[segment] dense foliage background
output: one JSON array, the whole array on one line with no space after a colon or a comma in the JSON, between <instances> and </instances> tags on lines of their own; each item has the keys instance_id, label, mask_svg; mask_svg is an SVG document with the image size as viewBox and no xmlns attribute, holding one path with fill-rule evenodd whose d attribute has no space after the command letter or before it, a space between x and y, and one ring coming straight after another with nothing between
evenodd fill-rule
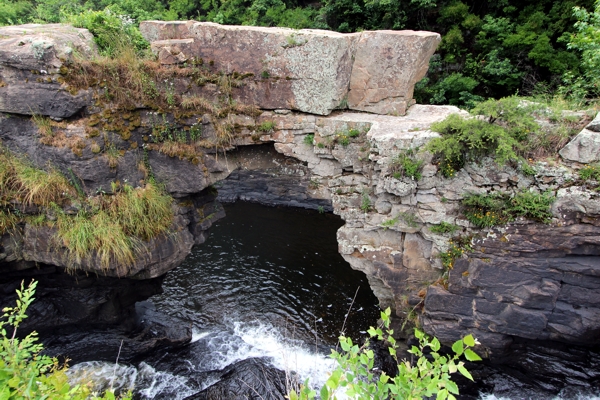
<instances>
[{"instance_id":1,"label":"dense foliage background","mask_svg":"<svg viewBox=\"0 0 600 400\"><path fill-rule=\"evenodd\" d=\"M74 15L92 11L110 10L114 15L125 15L134 22L149 19L192 19L229 24L331 29L342 32L382 29L407 29L436 31L442 34L442 42L431 63L429 74L417 87L415 95L419 103L452 104L471 107L477 102L486 98L498 98L518 93L522 95L556 93L581 99L597 96L596 75L582 56L586 48L575 40L573 34L578 32L577 21L593 21L594 0L324 0L317 2L306 0L33 0L0 0L0 24L72 21Z\"/></svg>"}]
</instances>

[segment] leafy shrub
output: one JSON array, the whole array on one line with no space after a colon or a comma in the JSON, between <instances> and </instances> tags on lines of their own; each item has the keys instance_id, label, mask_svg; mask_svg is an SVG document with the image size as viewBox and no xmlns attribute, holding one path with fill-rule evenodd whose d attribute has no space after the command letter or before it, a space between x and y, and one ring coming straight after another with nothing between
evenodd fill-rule
<instances>
[{"instance_id":1,"label":"leafy shrub","mask_svg":"<svg viewBox=\"0 0 600 400\"><path fill-rule=\"evenodd\" d=\"M3 314L0 320L0 399L41 399L70 400L99 399L86 385L70 386L65 373L67 366L60 366L57 359L42 355L43 345L38 342L37 332L32 332L22 339L18 338L16 333L22 321L27 318L26 311L29 306L34 300L33 296L37 285L37 281L32 281L27 288L21 282L21 289L16 291L18 299L16 306L3 308ZM114 399L115 395L111 392L106 392L102 399Z\"/></svg>"},{"instance_id":2,"label":"leafy shrub","mask_svg":"<svg viewBox=\"0 0 600 400\"><path fill-rule=\"evenodd\" d=\"M469 361L478 361L482 359L470 348L478 344L471 334L452 344L453 355L444 355L439 353L442 344L435 338L431 339L424 333L415 328L415 336L419 341L419 346L413 346L409 351L416 359L414 363L398 359L396 341L390 328L390 309L381 312L382 325L377 328L372 327L368 330L369 338L389 342L389 352L396 362L398 370L397 376L392 377L374 368L374 352L369 347L369 339L360 347L349 338L342 336L338 339L342 351L333 350L330 356L339 364L319 391L320 399L336 399L336 393L342 389L348 397L363 399L413 399L430 398L435 395L437 399L455 399L455 394L459 394L458 386L451 379L451 374L458 372L467 378L474 380L460 359L462 355ZM307 381L299 392L290 392L289 400L310 399L316 398L316 392L310 389Z\"/></svg>"},{"instance_id":3,"label":"leafy shrub","mask_svg":"<svg viewBox=\"0 0 600 400\"><path fill-rule=\"evenodd\" d=\"M473 114L483 115L486 119L478 118L471 118L467 119L457 114L452 114L442 121L431 125L432 129L442 134L442 138L435 138L428 143L426 149L434 153L439 160L440 171L444 177L452 177L456 171L462 168L466 162L478 160L483 156L491 155L500 166L512 161L517 162L522 158L519 153L523 148L523 144L532 132L539 128L532 115L533 110L540 106L530 105L515 97L510 97L499 100L489 100L480 104L473 109Z\"/></svg>"},{"instance_id":4,"label":"leafy shrub","mask_svg":"<svg viewBox=\"0 0 600 400\"><path fill-rule=\"evenodd\" d=\"M477 227L481 228L485 228L504 224L513 220L518 217L522 217L540 222L547 223L551 220L552 216L550 207L555 198L551 193L534 193L525 191L516 194L512 198L506 194L502 193L482 194L471 194L467 196L462 200L463 212L466 218Z\"/></svg>"}]
</instances>

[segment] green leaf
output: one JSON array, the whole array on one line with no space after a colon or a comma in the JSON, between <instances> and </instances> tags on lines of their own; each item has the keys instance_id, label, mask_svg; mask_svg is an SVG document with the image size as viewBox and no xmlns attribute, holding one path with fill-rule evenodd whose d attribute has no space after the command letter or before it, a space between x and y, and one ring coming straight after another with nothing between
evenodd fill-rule
<instances>
[{"instance_id":1,"label":"green leaf","mask_svg":"<svg viewBox=\"0 0 600 400\"><path fill-rule=\"evenodd\" d=\"M439 341L437 338L433 338L433 339L430 344L431 349L435 352L437 352L439 351L441 346Z\"/></svg>"},{"instance_id":2,"label":"green leaf","mask_svg":"<svg viewBox=\"0 0 600 400\"><path fill-rule=\"evenodd\" d=\"M476 353L470 349L465 349L464 355L468 361L480 361L482 360L480 356Z\"/></svg>"},{"instance_id":3,"label":"green leaf","mask_svg":"<svg viewBox=\"0 0 600 400\"><path fill-rule=\"evenodd\" d=\"M457 340L452 346L452 350L453 350L455 354L459 356L463 354L464 348L463 341L461 340Z\"/></svg>"},{"instance_id":4,"label":"green leaf","mask_svg":"<svg viewBox=\"0 0 600 400\"><path fill-rule=\"evenodd\" d=\"M470 380L472 381L474 380L473 378L466 368L462 365L458 365L457 367L459 372L464 376Z\"/></svg>"},{"instance_id":5,"label":"green leaf","mask_svg":"<svg viewBox=\"0 0 600 400\"><path fill-rule=\"evenodd\" d=\"M329 393L328 389L326 385L325 385L321 388L320 393L321 400L322 399L328 399L329 397Z\"/></svg>"},{"instance_id":6,"label":"green leaf","mask_svg":"<svg viewBox=\"0 0 600 400\"><path fill-rule=\"evenodd\" d=\"M446 383L446 386L449 392L456 394L459 394L459 390L457 384L454 382L450 380L449 379Z\"/></svg>"},{"instance_id":7,"label":"green leaf","mask_svg":"<svg viewBox=\"0 0 600 400\"><path fill-rule=\"evenodd\" d=\"M471 347L475 346L475 341L472 335L470 334L463 338L464 343L468 346Z\"/></svg>"}]
</instances>

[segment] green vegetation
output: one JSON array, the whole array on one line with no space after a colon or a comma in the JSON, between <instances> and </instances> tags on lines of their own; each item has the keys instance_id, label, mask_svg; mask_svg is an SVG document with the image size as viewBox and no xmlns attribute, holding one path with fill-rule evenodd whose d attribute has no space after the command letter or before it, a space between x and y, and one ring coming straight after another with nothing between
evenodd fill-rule
<instances>
[{"instance_id":1,"label":"green vegetation","mask_svg":"<svg viewBox=\"0 0 600 400\"><path fill-rule=\"evenodd\" d=\"M416 158L415 154L418 150L409 149L402 152L392 160L391 167L392 176L397 179L401 179L403 177L408 177L417 181L421 179L421 172L424 164L423 160Z\"/></svg>"},{"instance_id":2,"label":"green vegetation","mask_svg":"<svg viewBox=\"0 0 600 400\"><path fill-rule=\"evenodd\" d=\"M357 0L325 0L319 3L291 0L224 0L193 2L188 0L104 0L100 1L34 0L0 0L0 25L34 22L69 22L92 30L103 54L114 55L119 52L120 33L125 33L132 49L142 53L147 47L136 26L141 20L161 20L192 19L234 25L283 26L297 29L306 28L332 29L341 32L355 32L364 30L399 29L427 30L442 33L442 42L432 60L427 77L416 86L415 97L421 103L461 105L470 108L480 101L490 97L498 98L515 94L557 94L582 101L597 95L600 46L600 1L580 0L526 2L511 0L501 2L466 0L395 0L385 1ZM303 44L296 34L290 34L285 47L293 47Z\"/></svg>"},{"instance_id":3,"label":"green vegetation","mask_svg":"<svg viewBox=\"0 0 600 400\"><path fill-rule=\"evenodd\" d=\"M584 167L579 170L579 175L580 179L587 181L588 180L594 180L600 182L600 165L591 165Z\"/></svg>"},{"instance_id":4,"label":"green vegetation","mask_svg":"<svg viewBox=\"0 0 600 400\"><path fill-rule=\"evenodd\" d=\"M276 125L275 126L275 122L271 121L266 121L262 123L257 127L257 129L258 131L263 132L272 132L274 129Z\"/></svg>"},{"instance_id":5,"label":"green vegetation","mask_svg":"<svg viewBox=\"0 0 600 400\"><path fill-rule=\"evenodd\" d=\"M458 226L447 222L442 221L442 222L436 225L433 225L428 229L432 232L438 234L443 234L448 233L452 234L461 227Z\"/></svg>"},{"instance_id":6,"label":"green vegetation","mask_svg":"<svg viewBox=\"0 0 600 400\"><path fill-rule=\"evenodd\" d=\"M361 201L360 208L363 212L367 213L368 212L372 209L372 204L368 190L363 190L362 194L361 195Z\"/></svg>"},{"instance_id":7,"label":"green vegetation","mask_svg":"<svg viewBox=\"0 0 600 400\"><path fill-rule=\"evenodd\" d=\"M23 320L27 318L26 311L34 299L34 293L38 282L32 281L26 289L23 283L17 293L16 307L3 307L3 314L0 320L0 399L39 399L72 400L99 399L96 394L92 393L87 385L78 385L71 387L67 380L66 371L68 366L59 364L58 360L41 354L43 348L42 344L38 343L37 332L30 333L22 339L18 338L16 333ZM114 393L107 391L101 399L115 399ZM130 398L128 394L126 398Z\"/></svg>"},{"instance_id":8,"label":"green vegetation","mask_svg":"<svg viewBox=\"0 0 600 400\"><path fill-rule=\"evenodd\" d=\"M0 233L10 232L26 217L36 218L49 212L57 216L56 221L45 221L56 225L57 231L55 239L56 245L67 248L69 261L74 269L83 262L96 257L101 267L106 268L115 264L119 267L125 267L135 261L136 250L141 242L149 240L168 231L173 219L172 199L152 181L146 183L144 187L134 188L129 185L113 184L111 195L102 193L92 197L81 196L63 175L52 169L48 172L38 169L20 160L5 149L0 149ZM76 215L69 215L63 212L62 206L71 205L80 210ZM25 215L22 206L35 206L37 211L30 215Z\"/></svg>"},{"instance_id":9,"label":"green vegetation","mask_svg":"<svg viewBox=\"0 0 600 400\"><path fill-rule=\"evenodd\" d=\"M456 259L460 258L464 253L472 251L471 242L473 237L469 236L460 236L460 235L449 240L449 246L448 250L439 254L443 267L446 269L446 273L444 274L444 278L447 279L447 271L453 268Z\"/></svg>"},{"instance_id":10,"label":"green vegetation","mask_svg":"<svg viewBox=\"0 0 600 400\"><path fill-rule=\"evenodd\" d=\"M519 217L525 218L540 222L547 223L551 220L552 216L550 209L551 205L554 200L554 196L549 193L543 193L539 194L525 191L522 191L511 197L504 193L480 194L469 194L462 200L463 212L466 218L477 227L482 228L486 228L504 224L514 220Z\"/></svg>"},{"instance_id":11,"label":"green vegetation","mask_svg":"<svg viewBox=\"0 0 600 400\"><path fill-rule=\"evenodd\" d=\"M314 134L308 134L304 137L303 142L304 144L312 146L314 142Z\"/></svg>"},{"instance_id":12,"label":"green vegetation","mask_svg":"<svg viewBox=\"0 0 600 400\"><path fill-rule=\"evenodd\" d=\"M351 398L370 399L419 399L436 397L436 399L455 399L455 395L459 394L458 387L451 379L451 374L458 372L466 378L474 380L466 368L463 361L459 361L462 356L469 361L478 361L482 359L470 348L478 344L471 334L452 344L452 355L440 354L441 344L436 338L432 339L416 328L415 335L419 342L419 346L413 346L408 352L412 354L415 360L411 361L399 360L397 344L393 336L393 330L389 329L391 312L388 307L381 315L382 325L376 328L372 327L368 330L369 338L387 342L389 352L396 362L398 371L396 376L389 376L384 372L374 369L374 353L369 346L369 339L361 347L343 335L338 339L342 351L332 350L330 357L337 361L337 366L319 392L321 399L335 399L338 392L342 390ZM303 400L316 398L317 393L308 387L307 381L299 390L288 395L291 400Z\"/></svg>"},{"instance_id":13,"label":"green vegetation","mask_svg":"<svg viewBox=\"0 0 600 400\"><path fill-rule=\"evenodd\" d=\"M488 100L477 105L472 111L473 116L465 118L457 114L452 114L444 120L432 125L432 129L440 133L442 137L431 140L425 148L435 154L438 161L440 173L447 178L453 177L467 162L480 160L484 156L492 156L500 166L510 162L521 167L526 172L532 172L523 158L551 156L555 154L577 131L583 121L567 118L539 103L534 103L518 97L508 97L498 100ZM541 128L534 117L538 114L546 116L551 113L550 118L558 123L555 129Z\"/></svg>"},{"instance_id":14,"label":"green vegetation","mask_svg":"<svg viewBox=\"0 0 600 400\"><path fill-rule=\"evenodd\" d=\"M401 220L409 227L414 228L418 227L418 219L416 214L412 211L404 211L406 212L401 212L393 218L385 221L380 225L386 229L390 228L395 225Z\"/></svg>"}]
</instances>

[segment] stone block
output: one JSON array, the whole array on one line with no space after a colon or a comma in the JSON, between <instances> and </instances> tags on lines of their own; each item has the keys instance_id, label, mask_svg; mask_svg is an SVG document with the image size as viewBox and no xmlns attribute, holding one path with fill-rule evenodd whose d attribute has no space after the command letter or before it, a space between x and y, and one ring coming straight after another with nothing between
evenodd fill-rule
<instances>
[{"instance_id":1,"label":"stone block","mask_svg":"<svg viewBox=\"0 0 600 400\"><path fill-rule=\"evenodd\" d=\"M587 129L583 129L580 133L573 138L568 144L559 151L560 156L564 159L586 164L600 161L600 133Z\"/></svg>"},{"instance_id":2,"label":"stone block","mask_svg":"<svg viewBox=\"0 0 600 400\"><path fill-rule=\"evenodd\" d=\"M427 72L430 58L440 42L440 35L436 33L419 31L375 31L360 33L356 45L356 50L348 94L348 107L354 110L365 111L378 114L405 115L407 108L411 105L414 86Z\"/></svg>"},{"instance_id":3,"label":"stone block","mask_svg":"<svg viewBox=\"0 0 600 400\"><path fill-rule=\"evenodd\" d=\"M438 33L407 31L379 31L344 34L322 30L293 30L285 28L274 28L243 26L226 26L208 22L179 22L144 21L140 25L141 33L149 42L163 64L182 63L192 58L200 59L214 71L229 74L237 72L245 76L242 85L232 92L233 99L248 104L255 104L264 109L291 109L327 116L333 109L347 105L351 109L381 114L404 115L412 102L414 84L424 76L428 68L429 59L440 41Z\"/></svg>"}]
</instances>

